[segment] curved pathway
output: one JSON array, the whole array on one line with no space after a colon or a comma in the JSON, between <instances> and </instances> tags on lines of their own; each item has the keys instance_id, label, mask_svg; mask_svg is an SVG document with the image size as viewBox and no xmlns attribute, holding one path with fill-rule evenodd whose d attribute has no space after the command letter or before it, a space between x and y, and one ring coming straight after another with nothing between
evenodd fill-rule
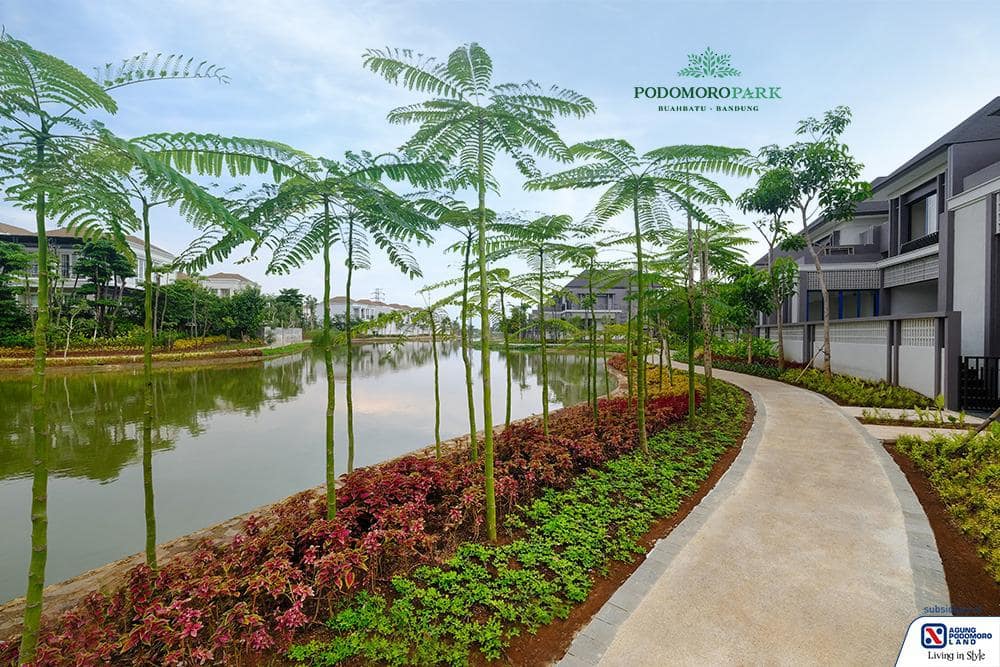
<instances>
[{"instance_id":1,"label":"curved pathway","mask_svg":"<svg viewBox=\"0 0 1000 667\"><path fill-rule=\"evenodd\" d=\"M657 544L642 564L575 639L561 664L642 665L892 665L909 622L928 606L949 604L947 588L931 528L903 474L877 441L825 397L784 383L718 370L715 375L751 392L758 416L738 458L703 502L668 536Z\"/></svg>"}]
</instances>

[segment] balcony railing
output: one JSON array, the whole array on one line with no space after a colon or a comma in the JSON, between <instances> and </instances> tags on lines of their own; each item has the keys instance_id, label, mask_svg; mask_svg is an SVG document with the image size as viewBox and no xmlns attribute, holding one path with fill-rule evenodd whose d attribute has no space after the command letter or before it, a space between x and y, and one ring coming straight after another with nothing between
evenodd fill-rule
<instances>
[{"instance_id":1,"label":"balcony railing","mask_svg":"<svg viewBox=\"0 0 1000 667\"><path fill-rule=\"evenodd\" d=\"M939 237L938 231L934 231L921 237L903 243L900 247L900 254L916 250L922 248L938 243Z\"/></svg>"}]
</instances>

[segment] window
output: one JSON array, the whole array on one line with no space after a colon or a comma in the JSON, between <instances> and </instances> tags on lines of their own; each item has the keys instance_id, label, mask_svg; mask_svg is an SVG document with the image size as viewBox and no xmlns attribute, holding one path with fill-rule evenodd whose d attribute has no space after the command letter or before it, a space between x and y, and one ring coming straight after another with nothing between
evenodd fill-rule
<instances>
[{"instance_id":1,"label":"window","mask_svg":"<svg viewBox=\"0 0 1000 667\"><path fill-rule=\"evenodd\" d=\"M70 262L71 256L68 254L61 254L60 257L60 273L63 278L67 278L71 276L70 269Z\"/></svg>"},{"instance_id":2,"label":"window","mask_svg":"<svg viewBox=\"0 0 1000 667\"><path fill-rule=\"evenodd\" d=\"M873 317L878 316L879 305L878 290L829 290L830 304L830 319L848 319L862 317ZM822 291L818 290L809 290L807 294L808 321L822 321L823 313Z\"/></svg>"},{"instance_id":3,"label":"window","mask_svg":"<svg viewBox=\"0 0 1000 667\"><path fill-rule=\"evenodd\" d=\"M908 206L909 218L909 235L907 240L915 240L937 231L937 194L932 194Z\"/></svg>"}]
</instances>

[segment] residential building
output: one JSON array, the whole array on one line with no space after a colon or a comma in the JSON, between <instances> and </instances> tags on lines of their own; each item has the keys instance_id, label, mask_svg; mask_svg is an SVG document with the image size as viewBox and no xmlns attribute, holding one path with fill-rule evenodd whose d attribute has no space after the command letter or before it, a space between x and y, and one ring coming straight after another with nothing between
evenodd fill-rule
<instances>
[{"instance_id":1,"label":"residential building","mask_svg":"<svg viewBox=\"0 0 1000 667\"><path fill-rule=\"evenodd\" d=\"M63 288L73 288L86 280L76 274L75 266L85 239L78 234L66 229L54 229L46 233L50 256L54 258L58 266L57 280L63 282ZM38 247L37 234L30 230L7 224L0 223L0 240L20 244L29 252L36 253ZM175 258L172 253L151 244L151 255L154 267L153 280L162 284L169 284L177 278L177 272L157 269L171 264ZM126 243L135 255L137 260L136 275L125 280L125 288L136 288L140 285L145 268L144 252L142 239L131 235L125 237ZM37 264L31 267L29 282L34 287L37 283L37 273L38 269ZM32 306L38 301L33 294L31 298Z\"/></svg>"},{"instance_id":2,"label":"residential building","mask_svg":"<svg viewBox=\"0 0 1000 667\"><path fill-rule=\"evenodd\" d=\"M418 309L399 303L386 303L378 300L364 299L350 299L350 309L352 323L369 322L383 315L394 313L404 313L403 318L397 322L393 322L368 332L374 335L394 336L399 335L429 335L429 328L412 324L411 315L417 313ZM344 318L347 306L347 299L343 296L338 296L331 299L329 303L331 317L338 319Z\"/></svg>"},{"instance_id":3,"label":"residential building","mask_svg":"<svg viewBox=\"0 0 1000 667\"><path fill-rule=\"evenodd\" d=\"M196 277L200 285L211 291L220 297L228 297L236 293L252 287L259 289L259 284L237 273L218 272L210 275Z\"/></svg>"},{"instance_id":4,"label":"residential building","mask_svg":"<svg viewBox=\"0 0 1000 667\"><path fill-rule=\"evenodd\" d=\"M546 318L558 318L566 320L577 320L585 327L589 326L591 310L585 305L590 291L588 283L588 272L584 271L568 282L548 305L545 310ZM628 317L628 309L632 308L634 314L635 302L626 299L629 292L627 282L624 278L612 286L604 285L594 288L594 314L599 328L609 321L618 324L625 324ZM531 315L537 320L539 310L535 309Z\"/></svg>"},{"instance_id":5,"label":"residential building","mask_svg":"<svg viewBox=\"0 0 1000 667\"><path fill-rule=\"evenodd\" d=\"M820 248L822 272L830 294L832 370L906 386L931 396L943 394L949 407L979 409L1000 405L998 365L1000 358L1000 238L1000 100L999 96L887 175L874 180L872 198L858 205L854 218L847 221L818 220L809 227L810 236ZM822 298L813 261L807 250L791 254L800 267L797 293L783 305L785 353L794 361L809 362L822 345ZM761 333L776 339L774 316L762 322Z\"/></svg>"}]
</instances>

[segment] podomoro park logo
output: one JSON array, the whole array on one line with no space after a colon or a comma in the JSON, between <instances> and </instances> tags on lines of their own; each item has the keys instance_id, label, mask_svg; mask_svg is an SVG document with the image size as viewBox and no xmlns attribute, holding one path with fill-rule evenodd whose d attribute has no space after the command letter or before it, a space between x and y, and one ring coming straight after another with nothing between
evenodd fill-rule
<instances>
[{"instance_id":1,"label":"podomoro park logo","mask_svg":"<svg viewBox=\"0 0 1000 667\"><path fill-rule=\"evenodd\" d=\"M651 86L638 86L634 86L634 99L679 100L712 100L717 102L709 104L660 104L657 111L668 112L759 112L759 100L773 100L782 99L780 86L703 85ZM716 52L708 46L703 52L688 55L688 65L678 71L677 76L702 79L722 79L741 76L742 72L731 65L731 55Z\"/></svg>"}]
</instances>

